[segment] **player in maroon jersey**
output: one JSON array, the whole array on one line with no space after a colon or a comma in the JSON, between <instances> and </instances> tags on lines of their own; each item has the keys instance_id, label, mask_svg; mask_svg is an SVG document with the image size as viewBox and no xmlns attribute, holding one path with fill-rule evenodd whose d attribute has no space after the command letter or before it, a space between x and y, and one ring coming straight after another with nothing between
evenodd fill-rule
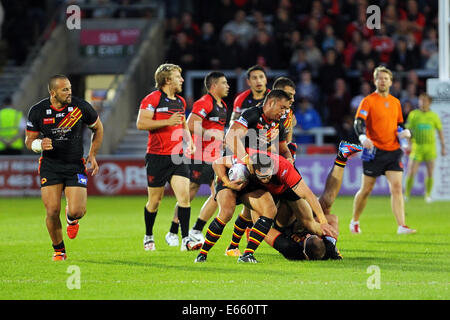
<instances>
[{"instance_id":1,"label":"player in maroon jersey","mask_svg":"<svg viewBox=\"0 0 450 320\"><path fill-rule=\"evenodd\" d=\"M217 203L215 200L214 183L214 172L212 168L213 161L222 156L224 131L227 115L227 105L222 99L228 95L229 87L226 77L222 72L214 71L207 74L204 80L204 84L208 93L204 95L194 103L192 111L187 120L187 124L192 135L196 151L192 154L186 156L190 158L190 200L192 201L198 191L201 184L208 184L211 189L211 196L204 202L197 220L194 226L189 232L190 237L195 240L203 243L204 240L202 232L204 226L215 212L217 208ZM178 229L177 206L169 233L166 236L166 241L170 246L174 246L178 245Z\"/></svg>"},{"instance_id":2,"label":"player in maroon jersey","mask_svg":"<svg viewBox=\"0 0 450 320\"><path fill-rule=\"evenodd\" d=\"M79 228L78 221L86 214L87 192L87 170L92 170L92 176L96 175L99 169L96 159L96 155L101 145L103 137L103 125L97 113L89 103L82 99L72 96L71 83L65 75L56 75L51 77L48 83L49 98L43 100L31 107L28 116L25 144L27 148L41 154L39 161L39 172L41 179L41 194L46 210L46 225L54 248L53 261L66 260L65 246L63 240L60 214L62 193L64 192L67 201L66 210L67 234L70 239L76 238ZM87 159L83 159L83 143L82 139L83 123L92 130L93 134ZM86 162L89 166L86 171Z\"/></svg>"},{"instance_id":3,"label":"player in maroon jersey","mask_svg":"<svg viewBox=\"0 0 450 320\"><path fill-rule=\"evenodd\" d=\"M158 90L152 92L142 100L137 119L136 125L139 130L145 130L149 131L146 159L146 165L148 184L148 200L144 209L146 232L144 239L144 250L149 251L155 250L155 245L153 233L153 228L159 205L163 197L165 183L169 182L174 192L178 205L178 215L181 227L182 240L181 251L194 250L200 247L202 243L196 243L189 236L190 203L189 190L189 166L183 154L183 138L187 143L187 152L192 153L195 149L185 118L186 101L179 94L182 90L183 79L181 75L181 67L171 64L161 64L155 72L155 85Z\"/></svg>"}]
</instances>

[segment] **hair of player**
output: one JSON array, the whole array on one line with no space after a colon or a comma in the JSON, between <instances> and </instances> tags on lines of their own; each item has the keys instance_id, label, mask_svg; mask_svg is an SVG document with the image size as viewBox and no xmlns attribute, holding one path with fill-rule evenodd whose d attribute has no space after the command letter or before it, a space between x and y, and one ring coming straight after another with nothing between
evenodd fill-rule
<instances>
[{"instance_id":1,"label":"hair of player","mask_svg":"<svg viewBox=\"0 0 450 320\"><path fill-rule=\"evenodd\" d=\"M225 76L223 72L216 71L212 71L205 76L204 81L205 88L209 91L210 90L212 85L220 78Z\"/></svg>"},{"instance_id":2,"label":"hair of player","mask_svg":"<svg viewBox=\"0 0 450 320\"><path fill-rule=\"evenodd\" d=\"M59 80L63 80L68 79L68 77L64 75L60 74L56 74L58 75L53 75L48 81L48 90L49 92L54 89L56 85L56 81Z\"/></svg>"},{"instance_id":3,"label":"hair of player","mask_svg":"<svg viewBox=\"0 0 450 320\"><path fill-rule=\"evenodd\" d=\"M246 73L247 79L250 79L251 73L254 71L262 71L267 78L267 75L265 70L262 66L258 65L255 65L247 69Z\"/></svg>"},{"instance_id":4,"label":"hair of player","mask_svg":"<svg viewBox=\"0 0 450 320\"><path fill-rule=\"evenodd\" d=\"M424 92L420 94L419 97L419 98L423 98L427 99L430 104L432 103L433 99L428 93Z\"/></svg>"},{"instance_id":5,"label":"hair of player","mask_svg":"<svg viewBox=\"0 0 450 320\"><path fill-rule=\"evenodd\" d=\"M393 74L391 70L390 70L384 66L378 66L378 67L374 69L373 76L374 79L376 79L379 73L382 72L387 73L390 77L391 81L393 81Z\"/></svg>"},{"instance_id":6,"label":"hair of player","mask_svg":"<svg viewBox=\"0 0 450 320\"><path fill-rule=\"evenodd\" d=\"M264 105L271 99L277 99L275 100L285 99L289 101L291 98L288 93L281 89L273 89L275 90L271 90L266 96L264 100L263 105Z\"/></svg>"},{"instance_id":7,"label":"hair of player","mask_svg":"<svg viewBox=\"0 0 450 320\"><path fill-rule=\"evenodd\" d=\"M167 80L171 78L171 75L173 71L179 71L181 74L182 70L181 67L177 65L168 63L167 63L160 65L155 72L154 79L155 77L155 86L157 89L161 89L167 82Z\"/></svg>"},{"instance_id":8,"label":"hair of player","mask_svg":"<svg viewBox=\"0 0 450 320\"><path fill-rule=\"evenodd\" d=\"M325 255L326 251L325 245L322 239L315 235L314 235L305 239L303 244L304 246L304 252L306 256L307 259L312 260L318 260L322 259Z\"/></svg>"},{"instance_id":9,"label":"hair of player","mask_svg":"<svg viewBox=\"0 0 450 320\"><path fill-rule=\"evenodd\" d=\"M269 168L273 168L273 162L270 156L264 153L255 153L250 156L250 160L254 169L259 170Z\"/></svg>"},{"instance_id":10,"label":"hair of player","mask_svg":"<svg viewBox=\"0 0 450 320\"><path fill-rule=\"evenodd\" d=\"M276 79L273 84L272 89L280 89L282 90L287 86L295 89L296 87L294 82L290 79L286 77L280 77Z\"/></svg>"}]
</instances>

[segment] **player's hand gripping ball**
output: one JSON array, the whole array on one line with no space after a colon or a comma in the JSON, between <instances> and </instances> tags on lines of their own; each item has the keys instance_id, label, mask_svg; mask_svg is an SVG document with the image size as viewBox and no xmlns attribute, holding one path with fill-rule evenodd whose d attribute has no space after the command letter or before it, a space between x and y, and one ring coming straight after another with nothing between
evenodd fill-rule
<instances>
[{"instance_id":1,"label":"player's hand gripping ball","mask_svg":"<svg viewBox=\"0 0 450 320\"><path fill-rule=\"evenodd\" d=\"M245 164L237 163L236 163L229 169L228 174L230 181L238 181L247 182L249 177L250 173Z\"/></svg>"}]
</instances>

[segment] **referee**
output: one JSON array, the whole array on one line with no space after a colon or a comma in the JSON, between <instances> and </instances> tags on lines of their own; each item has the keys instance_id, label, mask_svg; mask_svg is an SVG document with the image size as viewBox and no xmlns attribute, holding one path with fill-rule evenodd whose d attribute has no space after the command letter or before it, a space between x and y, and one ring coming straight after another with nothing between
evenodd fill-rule
<instances>
[{"instance_id":1,"label":"referee","mask_svg":"<svg viewBox=\"0 0 450 320\"><path fill-rule=\"evenodd\" d=\"M25 142L27 148L41 154L39 161L39 169L42 200L46 209L46 225L54 248L53 261L66 260L66 256L60 219L61 201L63 190L67 201L66 210L67 234L70 239L76 238L79 227L78 221L86 214L87 190L87 170L92 171L91 176L97 174L99 168L96 159L96 155L101 145L103 138L103 125L97 113L89 103L82 99L72 96L71 82L65 75L55 75L50 78L48 84L49 97L39 102L29 109ZM88 157L83 159L83 149L82 132L85 124L92 130L92 137ZM86 164L90 165L87 169Z\"/></svg>"}]
</instances>

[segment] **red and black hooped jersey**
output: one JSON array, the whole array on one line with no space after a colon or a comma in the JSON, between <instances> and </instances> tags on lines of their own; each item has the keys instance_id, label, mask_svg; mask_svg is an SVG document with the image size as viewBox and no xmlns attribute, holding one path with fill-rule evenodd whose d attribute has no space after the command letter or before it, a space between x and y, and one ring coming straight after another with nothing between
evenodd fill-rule
<instances>
[{"instance_id":1,"label":"red and black hooped jersey","mask_svg":"<svg viewBox=\"0 0 450 320\"><path fill-rule=\"evenodd\" d=\"M83 157L83 124L90 127L94 126L98 118L98 114L90 104L81 98L73 97L71 103L58 109L52 106L49 98L43 100L31 107L28 114L27 131L34 132L40 132L43 137L50 138L54 149L42 152L42 158L50 158L63 161L67 163L78 163Z\"/></svg>"},{"instance_id":2,"label":"red and black hooped jersey","mask_svg":"<svg viewBox=\"0 0 450 320\"><path fill-rule=\"evenodd\" d=\"M258 106L247 109L235 122L243 126L248 129L247 133L244 140L244 145L246 149L252 149L262 151L268 151L272 145L276 145L280 142L286 141L286 131L282 121L270 120L264 115L262 106Z\"/></svg>"},{"instance_id":3,"label":"red and black hooped jersey","mask_svg":"<svg viewBox=\"0 0 450 320\"><path fill-rule=\"evenodd\" d=\"M261 99L254 99L253 96L251 89L249 89L244 91L237 96L234 101L233 108L233 112L241 113L247 109L251 107L257 106L259 104L263 101L265 97L270 91L270 89L266 89L266 91L263 98Z\"/></svg>"},{"instance_id":4,"label":"red and black hooped jersey","mask_svg":"<svg viewBox=\"0 0 450 320\"><path fill-rule=\"evenodd\" d=\"M223 132L225 127L227 115L227 107L224 101L221 100L222 107L218 105L217 101L212 95L208 93L195 102L193 106L192 112L203 119L202 124L203 130L215 129ZM204 140L193 132L193 139L196 149L195 154L188 157L210 163L214 161L222 155L223 140L217 140L213 138L209 140Z\"/></svg>"},{"instance_id":5,"label":"red and black hooped jersey","mask_svg":"<svg viewBox=\"0 0 450 320\"><path fill-rule=\"evenodd\" d=\"M182 144L183 140L183 124L171 126L166 126L155 130L149 131L147 149L147 153L152 154L166 155L177 154L183 154L183 148ZM168 98L168 97L162 90L156 90L145 97L140 104L140 109L145 109L153 112L153 120L163 120L168 119L175 113L180 113L185 114L186 102L181 96L176 95L174 100Z\"/></svg>"}]
</instances>

